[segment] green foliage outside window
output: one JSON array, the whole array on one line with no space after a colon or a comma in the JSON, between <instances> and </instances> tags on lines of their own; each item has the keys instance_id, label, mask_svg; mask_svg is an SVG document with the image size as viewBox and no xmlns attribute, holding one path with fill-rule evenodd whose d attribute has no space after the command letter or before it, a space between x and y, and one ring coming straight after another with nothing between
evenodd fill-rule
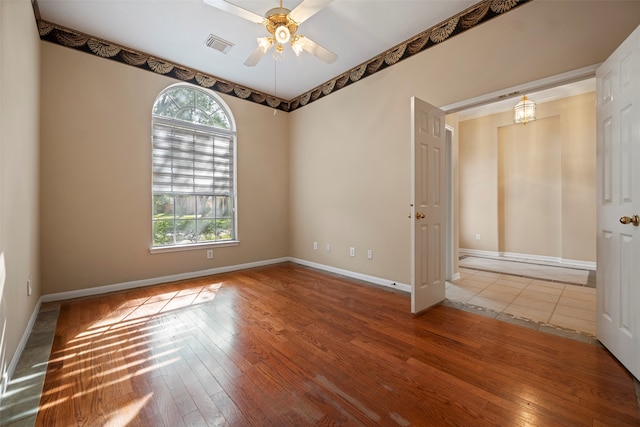
<instances>
[{"instance_id":1,"label":"green foliage outside window","mask_svg":"<svg viewBox=\"0 0 640 427\"><path fill-rule=\"evenodd\" d=\"M193 123L225 129L230 129L230 124L226 113L215 100L209 95L196 88L178 86L166 91L159 97L154 106L153 111L153 115L181 120L186 122Z\"/></svg>"},{"instance_id":2,"label":"green foliage outside window","mask_svg":"<svg viewBox=\"0 0 640 427\"><path fill-rule=\"evenodd\" d=\"M154 195L154 214L153 218L154 230L154 246L204 242L212 242L232 239L233 214L230 208L231 198L226 196L178 196ZM194 206L190 206L190 202L196 202Z\"/></svg>"}]
</instances>

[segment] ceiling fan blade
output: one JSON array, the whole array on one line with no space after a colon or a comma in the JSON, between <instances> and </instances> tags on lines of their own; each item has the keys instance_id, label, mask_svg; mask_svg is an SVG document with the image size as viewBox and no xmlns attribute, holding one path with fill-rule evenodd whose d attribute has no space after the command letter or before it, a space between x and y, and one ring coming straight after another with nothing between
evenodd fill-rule
<instances>
[{"instance_id":1,"label":"ceiling fan blade","mask_svg":"<svg viewBox=\"0 0 640 427\"><path fill-rule=\"evenodd\" d=\"M224 0L204 0L204 3L208 5L230 13L255 23L262 24L265 18L261 16L250 11L230 3Z\"/></svg>"},{"instance_id":2,"label":"ceiling fan blade","mask_svg":"<svg viewBox=\"0 0 640 427\"><path fill-rule=\"evenodd\" d=\"M306 20L325 7L334 0L305 0L289 13L289 17L299 24L303 23Z\"/></svg>"},{"instance_id":3,"label":"ceiling fan blade","mask_svg":"<svg viewBox=\"0 0 640 427\"><path fill-rule=\"evenodd\" d=\"M303 50L317 57L327 63L332 63L336 61L337 55L313 41L308 38L300 35L296 43L301 43Z\"/></svg>"},{"instance_id":4,"label":"ceiling fan blade","mask_svg":"<svg viewBox=\"0 0 640 427\"><path fill-rule=\"evenodd\" d=\"M244 63L245 66L249 66L251 67L257 65L260 60L265 56L268 51L269 50L265 51L261 48L263 47L258 46L247 59Z\"/></svg>"}]
</instances>

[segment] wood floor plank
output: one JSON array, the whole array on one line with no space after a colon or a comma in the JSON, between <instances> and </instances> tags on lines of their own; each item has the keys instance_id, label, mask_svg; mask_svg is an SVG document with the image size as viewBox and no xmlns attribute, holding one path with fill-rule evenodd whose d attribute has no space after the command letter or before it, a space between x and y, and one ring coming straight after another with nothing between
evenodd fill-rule
<instances>
[{"instance_id":1,"label":"wood floor plank","mask_svg":"<svg viewBox=\"0 0 640 427\"><path fill-rule=\"evenodd\" d=\"M237 426L252 425L249 421L242 413L234 401L230 398L228 394L223 390L211 396L212 399L223 415L228 425L232 426L239 425Z\"/></svg>"},{"instance_id":2,"label":"wood floor plank","mask_svg":"<svg viewBox=\"0 0 640 427\"><path fill-rule=\"evenodd\" d=\"M409 312L409 295L291 263L282 264L75 300L62 303L37 419L37 426L106 425L176 426L185 425L273 426L297 425L376 425L417 426L428 425L591 426L596 425L639 426L640 418L632 377L604 348L550 335L440 305L415 318Z\"/></svg>"}]
</instances>

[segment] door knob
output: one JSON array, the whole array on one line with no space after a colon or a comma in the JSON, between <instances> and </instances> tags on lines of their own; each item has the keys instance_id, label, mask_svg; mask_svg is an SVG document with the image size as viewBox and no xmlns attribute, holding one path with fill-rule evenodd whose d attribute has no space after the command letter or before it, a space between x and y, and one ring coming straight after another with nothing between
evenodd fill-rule
<instances>
[{"instance_id":1,"label":"door knob","mask_svg":"<svg viewBox=\"0 0 640 427\"><path fill-rule=\"evenodd\" d=\"M633 217L624 216L620 218L620 222L623 224L632 224L636 226L640 225L640 216L636 215L631 216Z\"/></svg>"},{"instance_id":2,"label":"door knob","mask_svg":"<svg viewBox=\"0 0 640 427\"><path fill-rule=\"evenodd\" d=\"M417 212L416 214L416 218L419 219L424 219L426 217L424 213L420 212Z\"/></svg>"}]
</instances>

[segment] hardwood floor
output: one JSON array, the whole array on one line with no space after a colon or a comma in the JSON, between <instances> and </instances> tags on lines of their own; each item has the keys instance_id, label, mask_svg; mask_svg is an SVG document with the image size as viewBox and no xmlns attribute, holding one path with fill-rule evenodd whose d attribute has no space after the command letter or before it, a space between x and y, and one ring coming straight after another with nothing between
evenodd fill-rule
<instances>
[{"instance_id":1,"label":"hardwood floor","mask_svg":"<svg viewBox=\"0 0 640 427\"><path fill-rule=\"evenodd\" d=\"M103 425L121 426L244 425L390 425L523 426L640 425L634 385L631 376L604 348L538 332L441 305L418 317L410 316L408 295L288 263L272 266L62 303L36 425L40 426Z\"/></svg>"}]
</instances>

